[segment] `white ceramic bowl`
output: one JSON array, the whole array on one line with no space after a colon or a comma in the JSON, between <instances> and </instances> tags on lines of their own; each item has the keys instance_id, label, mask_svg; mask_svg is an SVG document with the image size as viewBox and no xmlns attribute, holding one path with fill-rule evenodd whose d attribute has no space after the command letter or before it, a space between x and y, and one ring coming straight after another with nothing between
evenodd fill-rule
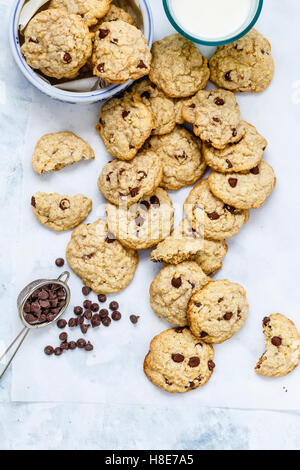
<instances>
[{"instance_id":1,"label":"white ceramic bowl","mask_svg":"<svg viewBox=\"0 0 300 470\"><path fill-rule=\"evenodd\" d=\"M113 85L108 88L89 92L74 92L62 90L49 84L36 74L34 70L27 64L21 52L20 47L18 33L18 22L21 10L26 0L14 0L14 3L10 20L9 29L9 37L11 49L16 63L23 74L35 87L52 98L69 103L80 104L87 104L106 100L118 94L128 87L133 82L129 81L123 84ZM144 34L147 40L149 46L151 49L153 38L153 20L149 0L136 0L136 4L139 5L143 19L144 25Z\"/></svg>"}]
</instances>

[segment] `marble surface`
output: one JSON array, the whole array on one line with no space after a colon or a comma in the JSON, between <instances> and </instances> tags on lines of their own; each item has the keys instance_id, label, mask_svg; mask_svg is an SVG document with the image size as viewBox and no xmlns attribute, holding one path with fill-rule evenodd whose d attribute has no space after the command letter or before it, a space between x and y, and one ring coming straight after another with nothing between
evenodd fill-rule
<instances>
[{"instance_id":1,"label":"marble surface","mask_svg":"<svg viewBox=\"0 0 300 470\"><path fill-rule=\"evenodd\" d=\"M10 390L11 376L10 371L0 383L0 449L189 449L299 449L300 442L299 423L299 413L232 410L187 407L131 406L102 405L38 404L10 403ZM33 97L43 106L47 103L47 98L34 91L15 67L8 46L7 29L11 0L0 0L0 13L2 20L0 39L2 50L0 61L0 113L1 131L0 144L2 161L0 167L0 240L2 248L0 255L0 293L3 321L0 326L0 343L7 343L12 334L12 317L15 313L15 270L13 261L20 219L20 198L22 179L21 153ZM289 10L284 9L280 0L266 0L262 20L265 33L281 34L285 30L285 42L291 49L287 54L293 54L293 45L299 41L299 31L295 28L289 28L290 19L299 15L300 6L298 0L289 0ZM286 116L288 120L299 115L299 98L300 78L299 69L293 68L288 83L283 84L284 98L294 103L294 115ZM163 14L160 0L151 0L155 14ZM24 363L25 368L31 365Z\"/></svg>"}]
</instances>

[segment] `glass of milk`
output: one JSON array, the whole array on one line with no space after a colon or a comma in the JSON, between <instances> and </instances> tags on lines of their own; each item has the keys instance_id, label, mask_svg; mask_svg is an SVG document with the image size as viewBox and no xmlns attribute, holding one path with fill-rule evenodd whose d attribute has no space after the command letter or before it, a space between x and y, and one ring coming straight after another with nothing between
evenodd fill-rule
<instances>
[{"instance_id":1,"label":"glass of milk","mask_svg":"<svg viewBox=\"0 0 300 470\"><path fill-rule=\"evenodd\" d=\"M263 4L263 0L163 0L164 7L169 20L176 30L181 34L192 41L201 44L211 46L222 45L236 41L247 33L255 24L258 19L262 9Z\"/></svg>"}]
</instances>

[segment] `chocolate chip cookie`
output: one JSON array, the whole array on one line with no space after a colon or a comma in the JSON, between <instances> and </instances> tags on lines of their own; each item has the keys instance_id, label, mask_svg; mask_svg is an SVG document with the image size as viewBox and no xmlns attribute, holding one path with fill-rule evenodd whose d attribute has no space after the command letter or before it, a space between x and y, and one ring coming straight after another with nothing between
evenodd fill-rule
<instances>
[{"instance_id":1,"label":"chocolate chip cookie","mask_svg":"<svg viewBox=\"0 0 300 470\"><path fill-rule=\"evenodd\" d=\"M151 82L148 78L144 78L139 81L135 82L131 89L131 92L138 95L146 106L152 111L154 122L154 126L152 132L153 135L160 135L167 134L173 130L176 123L175 106L174 101L165 95L163 91L159 90L156 85Z\"/></svg>"},{"instance_id":2,"label":"chocolate chip cookie","mask_svg":"<svg viewBox=\"0 0 300 470\"><path fill-rule=\"evenodd\" d=\"M191 96L201 89L206 87L210 75L207 59L202 55L197 47L192 42L178 34L174 34L154 43L152 47L152 57L151 69L149 75L150 80L154 83L169 96L175 98L182 98Z\"/></svg>"},{"instance_id":3,"label":"chocolate chip cookie","mask_svg":"<svg viewBox=\"0 0 300 470\"><path fill-rule=\"evenodd\" d=\"M24 44L22 45L21 50L29 66L40 71L47 76L59 79L66 78L70 79L76 77L80 69L86 63L92 52L92 42L89 30L86 24L80 16L58 9L49 9L39 13L32 18L25 30Z\"/></svg>"},{"instance_id":4,"label":"chocolate chip cookie","mask_svg":"<svg viewBox=\"0 0 300 470\"><path fill-rule=\"evenodd\" d=\"M92 209L92 200L80 194L75 195L75 196L61 195L57 193L50 193L36 192L31 199L31 203L34 214L38 221L49 228L58 232L71 229L80 224L88 215Z\"/></svg>"},{"instance_id":5,"label":"chocolate chip cookie","mask_svg":"<svg viewBox=\"0 0 300 470\"><path fill-rule=\"evenodd\" d=\"M170 234L173 224L174 209L170 198L165 190L158 187L152 195L143 197L140 201L129 207L117 206L110 204L106 205L107 220L110 231L114 233L119 241L126 247L134 249L146 249L156 245Z\"/></svg>"},{"instance_id":6,"label":"chocolate chip cookie","mask_svg":"<svg viewBox=\"0 0 300 470\"><path fill-rule=\"evenodd\" d=\"M106 15L109 10L111 1L113 0L51 0L49 8L58 8L80 16L81 16L87 25L88 26L95 25L99 19Z\"/></svg>"},{"instance_id":7,"label":"chocolate chip cookie","mask_svg":"<svg viewBox=\"0 0 300 470\"><path fill-rule=\"evenodd\" d=\"M264 137L258 133L255 127L243 120L242 125L245 129L245 133L239 142L229 144L223 149L216 149L211 145L204 142L203 147L203 154L207 164L209 166L216 171L223 173L234 172L245 172L257 166L261 162L264 150L267 148L268 143Z\"/></svg>"},{"instance_id":8,"label":"chocolate chip cookie","mask_svg":"<svg viewBox=\"0 0 300 470\"><path fill-rule=\"evenodd\" d=\"M193 336L188 328L174 328L165 331L156 336L151 342L149 352L146 357L144 363L144 371L149 380L155 385L164 390L170 393L182 393L190 391L206 384L212 375L215 365L213 361L214 357L214 350L212 346L203 342L197 338Z\"/></svg>"},{"instance_id":9,"label":"chocolate chip cookie","mask_svg":"<svg viewBox=\"0 0 300 470\"><path fill-rule=\"evenodd\" d=\"M204 229L204 238L214 240L223 240L231 237L237 234L241 228L249 219L249 210L239 210L227 204L214 196L210 189L207 178L196 185L191 191L184 204L184 211L193 229L201 233Z\"/></svg>"},{"instance_id":10,"label":"chocolate chip cookie","mask_svg":"<svg viewBox=\"0 0 300 470\"><path fill-rule=\"evenodd\" d=\"M184 326L188 325L187 318L187 309L188 303L193 293L198 291L210 281L209 277L205 275L199 265L191 261L187 261L175 266L171 265L167 266L160 271L153 281L150 287L150 303L153 310L159 318L163 318L173 325Z\"/></svg>"},{"instance_id":11,"label":"chocolate chip cookie","mask_svg":"<svg viewBox=\"0 0 300 470\"><path fill-rule=\"evenodd\" d=\"M188 186L196 182L204 173L206 169L206 164L202 154L201 141L185 128L177 125L174 130L167 135L159 136L153 136L147 141L146 145L158 154L162 161L163 167L163 177L160 185L165 188L171 190L177 190L185 186Z\"/></svg>"},{"instance_id":12,"label":"chocolate chip cookie","mask_svg":"<svg viewBox=\"0 0 300 470\"><path fill-rule=\"evenodd\" d=\"M104 166L98 180L98 188L109 201L116 205L125 205L129 206L135 203L145 196L152 194L159 185L162 178L162 164L160 159L155 153L150 150L140 150L136 157L129 162L125 162L115 159Z\"/></svg>"},{"instance_id":13,"label":"chocolate chip cookie","mask_svg":"<svg viewBox=\"0 0 300 470\"><path fill-rule=\"evenodd\" d=\"M59 132L57 133L47 134L41 137L37 143L33 154L32 163L34 170L39 174L52 171L58 171L66 166L77 162L81 160L88 160L96 158L94 152L87 142L70 132Z\"/></svg>"},{"instance_id":14,"label":"chocolate chip cookie","mask_svg":"<svg viewBox=\"0 0 300 470\"><path fill-rule=\"evenodd\" d=\"M109 230L107 224L104 220L100 219L94 223L86 225L82 224L73 231L66 252L67 261L73 270L82 280L84 284L89 287L95 292L101 294L105 294L118 292L125 288L132 280L138 263L138 256L136 251L126 249L116 240L114 236Z\"/></svg>"},{"instance_id":15,"label":"chocolate chip cookie","mask_svg":"<svg viewBox=\"0 0 300 470\"><path fill-rule=\"evenodd\" d=\"M95 34L93 49L92 61L94 65L93 74L106 81L112 83L126 83L129 79L136 80L148 74L150 70L151 58L152 57L145 37L140 30L128 23L120 20L102 23L99 29Z\"/></svg>"},{"instance_id":16,"label":"chocolate chip cookie","mask_svg":"<svg viewBox=\"0 0 300 470\"><path fill-rule=\"evenodd\" d=\"M194 125L194 133L204 141L206 141L214 147L218 149L224 149L227 144L239 141L245 133L245 128L242 126L241 119L240 109L236 101L235 95L231 92L219 89L221 90L200 91L189 101L183 106L182 111L183 118Z\"/></svg>"},{"instance_id":17,"label":"chocolate chip cookie","mask_svg":"<svg viewBox=\"0 0 300 470\"><path fill-rule=\"evenodd\" d=\"M273 168L263 159L260 164L245 174L237 173L222 174L213 171L208 178L210 188L214 195L222 200L226 204L228 204L238 209L242 210L253 208L258 208L263 205L272 192L276 183L276 179Z\"/></svg>"},{"instance_id":18,"label":"chocolate chip cookie","mask_svg":"<svg viewBox=\"0 0 300 470\"><path fill-rule=\"evenodd\" d=\"M212 281L191 297L187 311L187 316L191 332L197 337L208 343L221 343L227 340L237 333L243 327L248 315L249 307L244 288L238 284L233 283L226 280Z\"/></svg>"},{"instance_id":19,"label":"chocolate chip cookie","mask_svg":"<svg viewBox=\"0 0 300 470\"><path fill-rule=\"evenodd\" d=\"M263 319L263 328L265 336L266 346L266 352L263 354L255 368L257 374L269 377L281 377L286 375L293 371L299 364L300 358L300 335L296 327L292 321L280 314L273 314Z\"/></svg>"},{"instance_id":20,"label":"chocolate chip cookie","mask_svg":"<svg viewBox=\"0 0 300 470\"><path fill-rule=\"evenodd\" d=\"M262 36L257 30L252 29L248 34L234 43L223 46L219 46L216 52L212 57L209 64L211 75L211 80L219 87L235 92L258 92L262 91L271 83L274 72L274 61L271 54L271 46L267 39Z\"/></svg>"},{"instance_id":21,"label":"chocolate chip cookie","mask_svg":"<svg viewBox=\"0 0 300 470\"><path fill-rule=\"evenodd\" d=\"M131 160L137 153L151 133L154 125L152 113L145 104L143 104L138 96L127 93L119 98L113 98L103 105L101 109L97 129L106 147L107 151L115 157L121 160Z\"/></svg>"}]
</instances>

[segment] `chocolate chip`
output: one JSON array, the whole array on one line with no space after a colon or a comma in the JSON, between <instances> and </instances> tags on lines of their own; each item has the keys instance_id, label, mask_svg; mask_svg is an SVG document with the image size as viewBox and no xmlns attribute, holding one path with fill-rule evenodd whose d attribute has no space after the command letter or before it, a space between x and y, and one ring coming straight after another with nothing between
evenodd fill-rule
<instances>
[{"instance_id":1,"label":"chocolate chip","mask_svg":"<svg viewBox=\"0 0 300 470\"><path fill-rule=\"evenodd\" d=\"M99 302L103 303L106 302L107 298L106 295L102 294L99 294L98 297Z\"/></svg>"},{"instance_id":2,"label":"chocolate chip","mask_svg":"<svg viewBox=\"0 0 300 470\"><path fill-rule=\"evenodd\" d=\"M60 345L60 348L63 350L68 350L69 348L68 342L66 340L64 343L63 341Z\"/></svg>"},{"instance_id":3,"label":"chocolate chip","mask_svg":"<svg viewBox=\"0 0 300 470\"><path fill-rule=\"evenodd\" d=\"M92 344L88 341L89 342L85 345L84 349L87 351L92 351L94 348Z\"/></svg>"},{"instance_id":4,"label":"chocolate chip","mask_svg":"<svg viewBox=\"0 0 300 470\"><path fill-rule=\"evenodd\" d=\"M57 267L61 267L64 266L65 261L64 260L63 258L57 258L55 261L55 263Z\"/></svg>"},{"instance_id":5,"label":"chocolate chip","mask_svg":"<svg viewBox=\"0 0 300 470\"><path fill-rule=\"evenodd\" d=\"M29 42L31 42L37 44L40 42L38 40L31 37L29 38Z\"/></svg>"},{"instance_id":6,"label":"chocolate chip","mask_svg":"<svg viewBox=\"0 0 300 470\"><path fill-rule=\"evenodd\" d=\"M71 63L72 61L72 56L67 52L66 52L63 57L63 61L66 63Z\"/></svg>"},{"instance_id":7,"label":"chocolate chip","mask_svg":"<svg viewBox=\"0 0 300 470\"><path fill-rule=\"evenodd\" d=\"M225 73L224 77L226 81L232 81L231 76L231 71L229 71Z\"/></svg>"},{"instance_id":8,"label":"chocolate chip","mask_svg":"<svg viewBox=\"0 0 300 470\"><path fill-rule=\"evenodd\" d=\"M215 363L211 360L209 361L208 362L208 368L211 372L215 367Z\"/></svg>"},{"instance_id":9,"label":"chocolate chip","mask_svg":"<svg viewBox=\"0 0 300 470\"><path fill-rule=\"evenodd\" d=\"M84 296L88 296L90 294L91 290L91 288L86 286L85 286L82 288L82 292Z\"/></svg>"},{"instance_id":10,"label":"chocolate chip","mask_svg":"<svg viewBox=\"0 0 300 470\"><path fill-rule=\"evenodd\" d=\"M250 170L250 172L254 175L258 175L260 173L259 168L257 165L256 167Z\"/></svg>"},{"instance_id":11,"label":"chocolate chip","mask_svg":"<svg viewBox=\"0 0 300 470\"><path fill-rule=\"evenodd\" d=\"M62 341L66 341L68 337L68 334L65 332L64 332L59 335L59 339Z\"/></svg>"},{"instance_id":12,"label":"chocolate chip","mask_svg":"<svg viewBox=\"0 0 300 470\"><path fill-rule=\"evenodd\" d=\"M30 314L26 314L24 317L25 321L30 324L31 324L35 323L37 319L34 315Z\"/></svg>"},{"instance_id":13,"label":"chocolate chip","mask_svg":"<svg viewBox=\"0 0 300 470\"><path fill-rule=\"evenodd\" d=\"M228 321L232 318L233 314L234 313L228 312L226 312L223 317L224 319L224 320Z\"/></svg>"},{"instance_id":14,"label":"chocolate chip","mask_svg":"<svg viewBox=\"0 0 300 470\"><path fill-rule=\"evenodd\" d=\"M82 338L81 338L77 340L77 346L78 348L83 349L86 345L86 341Z\"/></svg>"},{"instance_id":15,"label":"chocolate chip","mask_svg":"<svg viewBox=\"0 0 300 470\"><path fill-rule=\"evenodd\" d=\"M145 220L139 213L135 219L135 223L138 227L142 227L144 224Z\"/></svg>"},{"instance_id":16,"label":"chocolate chip","mask_svg":"<svg viewBox=\"0 0 300 470\"><path fill-rule=\"evenodd\" d=\"M31 199L31 205L34 207L36 207L36 201L34 196L32 196Z\"/></svg>"},{"instance_id":17,"label":"chocolate chip","mask_svg":"<svg viewBox=\"0 0 300 470\"><path fill-rule=\"evenodd\" d=\"M69 209L70 207L70 202L69 200L65 198L66 199L62 199L59 205L59 207L63 210Z\"/></svg>"},{"instance_id":18,"label":"chocolate chip","mask_svg":"<svg viewBox=\"0 0 300 470\"><path fill-rule=\"evenodd\" d=\"M215 117L213 117L213 121L219 123L221 123L221 120L219 118Z\"/></svg>"},{"instance_id":19,"label":"chocolate chip","mask_svg":"<svg viewBox=\"0 0 300 470\"><path fill-rule=\"evenodd\" d=\"M88 309L84 312L84 316L88 321L91 320L92 316L92 311Z\"/></svg>"},{"instance_id":20,"label":"chocolate chip","mask_svg":"<svg viewBox=\"0 0 300 470\"><path fill-rule=\"evenodd\" d=\"M208 335L209 334L204 331L202 331L200 335L200 338L204 338L208 336Z\"/></svg>"},{"instance_id":21,"label":"chocolate chip","mask_svg":"<svg viewBox=\"0 0 300 470\"><path fill-rule=\"evenodd\" d=\"M131 198L132 197L134 197L138 195L140 190L140 187L134 187L136 188L132 188L130 191Z\"/></svg>"},{"instance_id":22,"label":"chocolate chip","mask_svg":"<svg viewBox=\"0 0 300 470\"><path fill-rule=\"evenodd\" d=\"M85 300L83 303L83 307L86 309L90 309L92 304L92 301L88 300Z\"/></svg>"},{"instance_id":23,"label":"chocolate chip","mask_svg":"<svg viewBox=\"0 0 300 470\"><path fill-rule=\"evenodd\" d=\"M69 341L69 350L73 350L76 349L77 345L75 341L71 341L70 343Z\"/></svg>"},{"instance_id":24,"label":"chocolate chip","mask_svg":"<svg viewBox=\"0 0 300 470\"><path fill-rule=\"evenodd\" d=\"M107 327L111 324L111 320L110 317L106 316L102 321L102 324L106 327Z\"/></svg>"},{"instance_id":25,"label":"chocolate chip","mask_svg":"<svg viewBox=\"0 0 300 470\"><path fill-rule=\"evenodd\" d=\"M102 39L103 39L108 36L108 35L110 31L111 30L105 29L101 29L100 27L99 32L99 38Z\"/></svg>"},{"instance_id":26,"label":"chocolate chip","mask_svg":"<svg viewBox=\"0 0 300 470\"><path fill-rule=\"evenodd\" d=\"M80 327L82 333L85 334L86 334L90 326L90 325L85 324L81 324Z\"/></svg>"},{"instance_id":27,"label":"chocolate chip","mask_svg":"<svg viewBox=\"0 0 300 470\"><path fill-rule=\"evenodd\" d=\"M142 181L147 175L148 174L144 171L138 171L138 175L139 175L138 181Z\"/></svg>"},{"instance_id":28,"label":"chocolate chip","mask_svg":"<svg viewBox=\"0 0 300 470\"><path fill-rule=\"evenodd\" d=\"M154 195L150 197L150 204L157 208L160 207L160 203L159 198L155 195Z\"/></svg>"},{"instance_id":29,"label":"chocolate chip","mask_svg":"<svg viewBox=\"0 0 300 470\"><path fill-rule=\"evenodd\" d=\"M143 60L140 60L137 66L137 68L143 69L144 68L146 69L147 67L144 62Z\"/></svg>"},{"instance_id":30,"label":"chocolate chip","mask_svg":"<svg viewBox=\"0 0 300 470\"><path fill-rule=\"evenodd\" d=\"M51 346L46 346L44 349L45 354L49 356L53 354L54 352L54 348Z\"/></svg>"},{"instance_id":31,"label":"chocolate chip","mask_svg":"<svg viewBox=\"0 0 300 470\"><path fill-rule=\"evenodd\" d=\"M181 277L177 278L173 277L175 278L172 278L171 282L172 286L176 288L180 288L182 284L182 280Z\"/></svg>"},{"instance_id":32,"label":"chocolate chip","mask_svg":"<svg viewBox=\"0 0 300 470\"><path fill-rule=\"evenodd\" d=\"M99 304L95 303L92 303L91 307L90 308L92 312L97 312L99 309Z\"/></svg>"},{"instance_id":33,"label":"chocolate chip","mask_svg":"<svg viewBox=\"0 0 300 470\"><path fill-rule=\"evenodd\" d=\"M114 321L119 321L121 318L121 313L118 311L114 311L111 316Z\"/></svg>"},{"instance_id":34,"label":"chocolate chip","mask_svg":"<svg viewBox=\"0 0 300 470\"><path fill-rule=\"evenodd\" d=\"M229 205L225 204L224 207L224 209L231 213L232 214L234 214L236 211L237 210L233 207Z\"/></svg>"},{"instance_id":35,"label":"chocolate chip","mask_svg":"<svg viewBox=\"0 0 300 470\"><path fill-rule=\"evenodd\" d=\"M149 100L151 96L149 91L145 91L141 94L141 98L145 98Z\"/></svg>"},{"instance_id":36,"label":"chocolate chip","mask_svg":"<svg viewBox=\"0 0 300 470\"><path fill-rule=\"evenodd\" d=\"M221 217L220 216L217 212L211 212L213 213L208 213L207 215L210 220L217 220Z\"/></svg>"},{"instance_id":37,"label":"chocolate chip","mask_svg":"<svg viewBox=\"0 0 300 470\"><path fill-rule=\"evenodd\" d=\"M101 319L102 319L108 316L109 314L108 310L106 309L101 309L99 313Z\"/></svg>"},{"instance_id":38,"label":"chocolate chip","mask_svg":"<svg viewBox=\"0 0 300 470\"><path fill-rule=\"evenodd\" d=\"M91 322L92 328L99 327L101 324L101 319L99 314L96 314L92 316Z\"/></svg>"},{"instance_id":39,"label":"chocolate chip","mask_svg":"<svg viewBox=\"0 0 300 470\"><path fill-rule=\"evenodd\" d=\"M77 327L77 319L75 318L70 318L68 322L68 326L71 328L75 327L76 325Z\"/></svg>"},{"instance_id":40,"label":"chocolate chip","mask_svg":"<svg viewBox=\"0 0 300 470\"><path fill-rule=\"evenodd\" d=\"M188 365L192 368L196 367L200 364L200 360L199 357L198 357L194 356L196 357L191 357L188 362Z\"/></svg>"},{"instance_id":41,"label":"chocolate chip","mask_svg":"<svg viewBox=\"0 0 300 470\"><path fill-rule=\"evenodd\" d=\"M203 305L202 304L198 302L194 302L194 305L198 308L199 308Z\"/></svg>"},{"instance_id":42,"label":"chocolate chip","mask_svg":"<svg viewBox=\"0 0 300 470\"><path fill-rule=\"evenodd\" d=\"M224 297L218 299L218 303L221 303L224 299Z\"/></svg>"},{"instance_id":43,"label":"chocolate chip","mask_svg":"<svg viewBox=\"0 0 300 470\"><path fill-rule=\"evenodd\" d=\"M184 361L184 356L180 354L176 353L177 354L172 354L171 356L173 361L177 363L180 363Z\"/></svg>"},{"instance_id":44,"label":"chocolate chip","mask_svg":"<svg viewBox=\"0 0 300 470\"><path fill-rule=\"evenodd\" d=\"M193 290L195 288L195 284L189 280L188 281L192 288Z\"/></svg>"},{"instance_id":45,"label":"chocolate chip","mask_svg":"<svg viewBox=\"0 0 300 470\"><path fill-rule=\"evenodd\" d=\"M110 310L114 311L118 310L119 306L118 302L114 301L113 301L111 302L110 302L109 306Z\"/></svg>"},{"instance_id":46,"label":"chocolate chip","mask_svg":"<svg viewBox=\"0 0 300 470\"><path fill-rule=\"evenodd\" d=\"M39 292L38 297L41 300L45 300L49 298L49 293L45 290L43 289Z\"/></svg>"},{"instance_id":47,"label":"chocolate chip","mask_svg":"<svg viewBox=\"0 0 300 470\"><path fill-rule=\"evenodd\" d=\"M100 63L99 65L98 63L97 69L100 73L104 73L105 69L105 63Z\"/></svg>"},{"instance_id":48,"label":"chocolate chip","mask_svg":"<svg viewBox=\"0 0 300 470\"><path fill-rule=\"evenodd\" d=\"M233 167L233 166L230 160L228 159L226 159L227 167L229 169Z\"/></svg>"},{"instance_id":49,"label":"chocolate chip","mask_svg":"<svg viewBox=\"0 0 300 470\"><path fill-rule=\"evenodd\" d=\"M150 208L150 203L148 201L144 200L140 202L140 208L145 211L148 211Z\"/></svg>"},{"instance_id":50,"label":"chocolate chip","mask_svg":"<svg viewBox=\"0 0 300 470\"><path fill-rule=\"evenodd\" d=\"M65 319L61 319L57 321L57 327L61 329L65 328L67 324L66 320Z\"/></svg>"},{"instance_id":51,"label":"chocolate chip","mask_svg":"<svg viewBox=\"0 0 300 470\"><path fill-rule=\"evenodd\" d=\"M110 232L108 232L106 237L105 240L106 243L112 243L116 241L116 239L114 235Z\"/></svg>"},{"instance_id":52,"label":"chocolate chip","mask_svg":"<svg viewBox=\"0 0 300 470\"><path fill-rule=\"evenodd\" d=\"M80 315L84 312L83 311L82 307L78 306L76 306L75 308L74 306L74 311L75 315Z\"/></svg>"},{"instance_id":53,"label":"chocolate chip","mask_svg":"<svg viewBox=\"0 0 300 470\"><path fill-rule=\"evenodd\" d=\"M136 324L137 324L140 317L135 315L130 315L130 319L131 323Z\"/></svg>"},{"instance_id":54,"label":"chocolate chip","mask_svg":"<svg viewBox=\"0 0 300 470\"><path fill-rule=\"evenodd\" d=\"M176 327L174 331L177 333L182 333L184 329L183 327L177 327L177 329Z\"/></svg>"},{"instance_id":55,"label":"chocolate chip","mask_svg":"<svg viewBox=\"0 0 300 470\"><path fill-rule=\"evenodd\" d=\"M217 97L214 101L214 103L218 106L223 106L225 103L224 99L223 99L219 97Z\"/></svg>"},{"instance_id":56,"label":"chocolate chip","mask_svg":"<svg viewBox=\"0 0 300 470\"><path fill-rule=\"evenodd\" d=\"M63 352L61 348L60 347L56 347L58 348L55 348L54 353L56 356L60 356L62 353Z\"/></svg>"},{"instance_id":57,"label":"chocolate chip","mask_svg":"<svg viewBox=\"0 0 300 470\"><path fill-rule=\"evenodd\" d=\"M41 308L48 309L50 307L50 303L49 300L39 300L39 304Z\"/></svg>"},{"instance_id":58,"label":"chocolate chip","mask_svg":"<svg viewBox=\"0 0 300 470\"><path fill-rule=\"evenodd\" d=\"M234 129L232 129L232 136L235 137L237 136L237 131L234 127Z\"/></svg>"},{"instance_id":59,"label":"chocolate chip","mask_svg":"<svg viewBox=\"0 0 300 470\"><path fill-rule=\"evenodd\" d=\"M274 346L279 347L282 343L282 341L280 337L274 336L271 340L271 342Z\"/></svg>"},{"instance_id":60,"label":"chocolate chip","mask_svg":"<svg viewBox=\"0 0 300 470\"><path fill-rule=\"evenodd\" d=\"M196 104L194 103L193 103L189 105L189 108L194 109L196 108Z\"/></svg>"},{"instance_id":61,"label":"chocolate chip","mask_svg":"<svg viewBox=\"0 0 300 470\"><path fill-rule=\"evenodd\" d=\"M228 181L229 185L233 188L235 188L237 186L237 182L238 182L237 178L229 178Z\"/></svg>"},{"instance_id":62,"label":"chocolate chip","mask_svg":"<svg viewBox=\"0 0 300 470\"><path fill-rule=\"evenodd\" d=\"M265 317L263 320L263 326L267 326L270 322L271 321L270 317Z\"/></svg>"}]
</instances>

